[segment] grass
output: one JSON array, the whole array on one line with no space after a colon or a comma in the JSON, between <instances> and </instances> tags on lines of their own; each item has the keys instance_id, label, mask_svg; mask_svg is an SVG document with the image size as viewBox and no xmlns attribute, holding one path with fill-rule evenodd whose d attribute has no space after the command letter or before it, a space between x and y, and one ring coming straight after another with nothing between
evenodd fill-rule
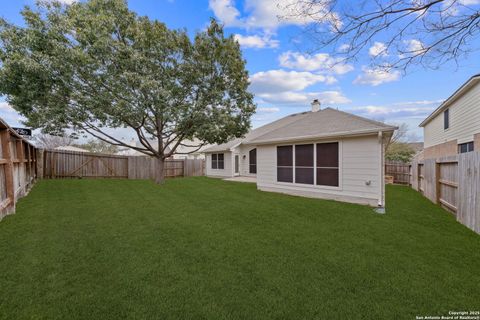
<instances>
[{"instance_id":1,"label":"grass","mask_svg":"<svg viewBox=\"0 0 480 320\"><path fill-rule=\"evenodd\" d=\"M145 181L121 180L47 180L38 182L30 194L19 202L16 213L0 222L0 319L121 319L125 318L196 319L414 319L416 315L447 314L449 310L478 310L480 306L480 237L455 221L454 217L407 187L389 186L387 190L387 215L379 215L364 206L260 192L253 185L202 178L168 180L164 187Z\"/></svg>"}]
</instances>

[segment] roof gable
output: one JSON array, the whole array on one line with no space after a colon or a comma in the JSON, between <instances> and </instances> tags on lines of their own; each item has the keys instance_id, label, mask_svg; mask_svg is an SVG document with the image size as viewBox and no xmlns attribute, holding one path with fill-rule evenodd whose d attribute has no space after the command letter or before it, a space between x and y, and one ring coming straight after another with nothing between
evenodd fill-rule
<instances>
[{"instance_id":1,"label":"roof gable","mask_svg":"<svg viewBox=\"0 0 480 320\"><path fill-rule=\"evenodd\" d=\"M275 142L285 140L294 140L323 137L341 136L358 134L382 131L394 131L396 127L341 111L330 108L326 108L317 112L308 112L307 116L300 118L296 121L288 124L287 125L267 133L249 141L251 143L258 143Z\"/></svg>"},{"instance_id":2,"label":"roof gable","mask_svg":"<svg viewBox=\"0 0 480 320\"><path fill-rule=\"evenodd\" d=\"M419 127L423 127L436 117L436 116L440 114L454 102L480 82L480 74L478 74L473 76L469 79L459 88L436 109L424 120L419 124Z\"/></svg>"},{"instance_id":3,"label":"roof gable","mask_svg":"<svg viewBox=\"0 0 480 320\"><path fill-rule=\"evenodd\" d=\"M256 129L252 130L243 138L234 139L226 143L208 148L203 152L227 151L241 144L251 144L310 138L341 136L366 133L371 133L381 131L394 131L396 127L341 111L330 108L326 108L316 112L304 112L290 115Z\"/></svg>"}]
</instances>

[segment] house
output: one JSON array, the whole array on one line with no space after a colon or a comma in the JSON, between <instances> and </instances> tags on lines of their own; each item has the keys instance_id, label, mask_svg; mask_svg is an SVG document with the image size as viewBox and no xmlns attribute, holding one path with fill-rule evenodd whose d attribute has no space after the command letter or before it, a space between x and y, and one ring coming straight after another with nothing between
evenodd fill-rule
<instances>
[{"instance_id":1,"label":"house","mask_svg":"<svg viewBox=\"0 0 480 320\"><path fill-rule=\"evenodd\" d=\"M88 150L81 148L73 146L58 146L60 147L56 147L55 150L67 151L80 152L89 152Z\"/></svg>"},{"instance_id":2,"label":"house","mask_svg":"<svg viewBox=\"0 0 480 320\"><path fill-rule=\"evenodd\" d=\"M172 158L175 159L204 159L205 155L203 151L212 145L207 145L201 146L202 142L198 139L194 138L196 139L190 140L186 140L182 142L182 144L178 146Z\"/></svg>"},{"instance_id":3,"label":"house","mask_svg":"<svg viewBox=\"0 0 480 320\"><path fill-rule=\"evenodd\" d=\"M424 131L424 147L423 158L427 159L452 155L476 150L480 150L480 74L472 77L465 83L447 99L420 124Z\"/></svg>"},{"instance_id":4,"label":"house","mask_svg":"<svg viewBox=\"0 0 480 320\"><path fill-rule=\"evenodd\" d=\"M200 140L195 139L193 140L184 140L181 145L178 146L174 154L169 158L174 159L204 159L204 155L203 150L210 146L203 146L200 148L196 147L201 144ZM147 156L143 153L138 151L131 148L122 146L117 149L119 149L116 153L117 155L134 156ZM127 142L123 139L124 143L133 147L138 147L143 148L144 146L138 141L132 138L131 140ZM157 145L157 140L149 140L149 143L153 146ZM170 152L170 148L167 147L165 152Z\"/></svg>"},{"instance_id":5,"label":"house","mask_svg":"<svg viewBox=\"0 0 480 320\"><path fill-rule=\"evenodd\" d=\"M384 147L391 137L396 127L391 126L330 108L321 109L317 99L312 104L312 111L293 114L251 131L243 138L235 139L224 144L214 146L205 150L206 158L206 175L212 177L250 176L256 178L257 188L264 191L280 192L294 195L337 200L383 207L385 202L384 189Z\"/></svg>"}]
</instances>

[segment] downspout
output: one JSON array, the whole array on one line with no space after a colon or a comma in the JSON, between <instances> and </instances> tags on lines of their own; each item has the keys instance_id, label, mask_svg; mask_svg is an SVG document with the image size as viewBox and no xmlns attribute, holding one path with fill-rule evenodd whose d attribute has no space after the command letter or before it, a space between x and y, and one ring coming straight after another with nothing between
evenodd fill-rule
<instances>
[{"instance_id":1,"label":"downspout","mask_svg":"<svg viewBox=\"0 0 480 320\"><path fill-rule=\"evenodd\" d=\"M385 198L384 200L385 194L385 181L384 172L385 168L384 159L384 144L383 133L384 132L380 131L378 133L378 137L380 149L379 155L380 157L379 161L380 165L380 180L379 182L380 184L378 202L378 207L375 211L378 213L384 214L385 212Z\"/></svg>"}]
</instances>

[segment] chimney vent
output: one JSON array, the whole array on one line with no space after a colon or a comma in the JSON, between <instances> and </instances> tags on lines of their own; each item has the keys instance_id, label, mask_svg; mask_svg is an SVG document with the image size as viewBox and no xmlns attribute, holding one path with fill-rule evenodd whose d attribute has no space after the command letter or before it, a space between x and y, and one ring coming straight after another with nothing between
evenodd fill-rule
<instances>
[{"instance_id":1,"label":"chimney vent","mask_svg":"<svg viewBox=\"0 0 480 320\"><path fill-rule=\"evenodd\" d=\"M311 104L312 112L316 112L320 110L321 108L321 104L319 100L318 99L314 99Z\"/></svg>"}]
</instances>

